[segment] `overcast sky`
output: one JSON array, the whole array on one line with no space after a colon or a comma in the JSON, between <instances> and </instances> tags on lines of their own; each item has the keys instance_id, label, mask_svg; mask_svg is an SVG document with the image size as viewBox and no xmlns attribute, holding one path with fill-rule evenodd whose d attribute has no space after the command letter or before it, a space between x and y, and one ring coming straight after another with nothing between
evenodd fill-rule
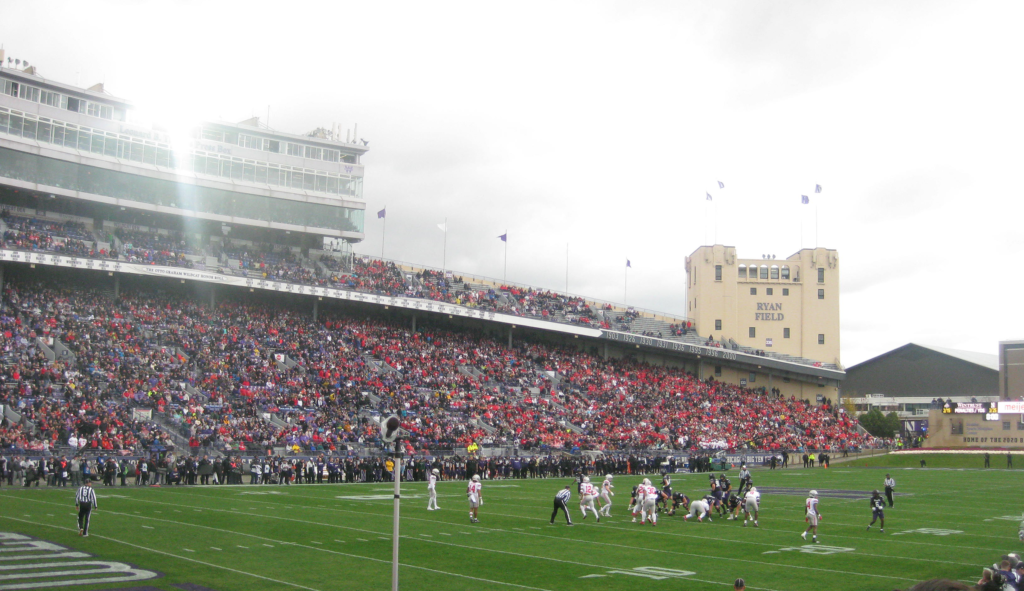
<instances>
[{"instance_id":1,"label":"overcast sky","mask_svg":"<svg viewBox=\"0 0 1024 591\"><path fill-rule=\"evenodd\" d=\"M447 268L501 279L504 250L498 236L508 230L508 281L565 290L567 243L569 292L685 315L684 257L706 241L736 246L740 257L789 256L802 245L837 248L841 263L842 362L849 366L911 341L995 354L998 340L1024 339L1024 321L1017 304L1024 281L1021 178L1024 165L1022 2L418 2L92 2L20 2L5 6L3 41L8 56L29 60L48 78L87 86L102 80L109 92L152 110L234 121L268 113L271 127L296 134L337 123L371 142L365 158L366 239L355 252L380 255L382 227L374 212L388 207L385 257L441 268L444 235L435 225L448 218ZM707 219L705 191L716 198ZM625 259L633 261L624 294ZM800 206L800 194L812 195L812 206Z\"/></svg>"}]
</instances>

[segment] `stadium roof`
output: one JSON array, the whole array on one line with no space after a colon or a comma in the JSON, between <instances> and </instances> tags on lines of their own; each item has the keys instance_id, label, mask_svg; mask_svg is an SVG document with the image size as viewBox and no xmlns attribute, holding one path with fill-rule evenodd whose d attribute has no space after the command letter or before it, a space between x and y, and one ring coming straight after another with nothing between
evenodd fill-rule
<instances>
[{"instance_id":1,"label":"stadium roof","mask_svg":"<svg viewBox=\"0 0 1024 591\"><path fill-rule=\"evenodd\" d=\"M998 396L998 359L997 355L950 349L914 343L909 343L848 368L847 377L843 384L843 396L858 397L875 394L900 397L921 397Z\"/></svg>"},{"instance_id":2,"label":"stadium roof","mask_svg":"<svg viewBox=\"0 0 1024 591\"><path fill-rule=\"evenodd\" d=\"M999 370L998 355L952 349L917 343L910 343L910 344L929 349L971 363L997 371Z\"/></svg>"}]
</instances>

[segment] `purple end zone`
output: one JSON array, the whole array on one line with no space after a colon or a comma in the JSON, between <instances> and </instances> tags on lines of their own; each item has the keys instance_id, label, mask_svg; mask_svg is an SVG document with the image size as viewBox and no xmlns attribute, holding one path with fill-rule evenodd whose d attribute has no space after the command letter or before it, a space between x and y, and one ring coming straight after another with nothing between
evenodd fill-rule
<instances>
[{"instance_id":1,"label":"purple end zone","mask_svg":"<svg viewBox=\"0 0 1024 591\"><path fill-rule=\"evenodd\" d=\"M181 589L184 591L215 591L204 586L197 585L192 583L185 583L181 584L173 584L172 586L176 588Z\"/></svg>"}]
</instances>

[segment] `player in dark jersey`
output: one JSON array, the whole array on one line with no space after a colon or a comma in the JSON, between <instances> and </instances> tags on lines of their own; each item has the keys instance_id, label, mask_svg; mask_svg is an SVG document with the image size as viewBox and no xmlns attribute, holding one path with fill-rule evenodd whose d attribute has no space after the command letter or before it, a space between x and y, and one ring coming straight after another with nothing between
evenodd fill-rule
<instances>
[{"instance_id":1,"label":"player in dark jersey","mask_svg":"<svg viewBox=\"0 0 1024 591\"><path fill-rule=\"evenodd\" d=\"M742 506L742 498L733 493L729 493L726 499L727 512L731 514L728 518L730 520L736 520L738 517L738 513Z\"/></svg>"},{"instance_id":2,"label":"player in dark jersey","mask_svg":"<svg viewBox=\"0 0 1024 591\"><path fill-rule=\"evenodd\" d=\"M872 521L867 527L867 531L869 531L876 521L880 521L880 532L884 534L884 512L885 502L877 488L870 499L870 506L872 510Z\"/></svg>"},{"instance_id":3,"label":"player in dark jersey","mask_svg":"<svg viewBox=\"0 0 1024 591\"><path fill-rule=\"evenodd\" d=\"M657 504L663 512L669 510L669 503L671 503L673 498L673 491L671 485L671 481L667 478L663 480L663 486L658 498Z\"/></svg>"},{"instance_id":4,"label":"player in dark jersey","mask_svg":"<svg viewBox=\"0 0 1024 591\"><path fill-rule=\"evenodd\" d=\"M672 504L671 509L668 513L668 515L674 515L678 507L682 506L685 511L689 511L690 500L684 493L672 493Z\"/></svg>"},{"instance_id":5,"label":"player in dark jersey","mask_svg":"<svg viewBox=\"0 0 1024 591\"><path fill-rule=\"evenodd\" d=\"M629 506L627 508L628 511L633 511L637 504L637 495L638 485L634 485L632 488Z\"/></svg>"},{"instance_id":6,"label":"player in dark jersey","mask_svg":"<svg viewBox=\"0 0 1024 591\"><path fill-rule=\"evenodd\" d=\"M732 494L732 487L731 482L724 473L719 478L718 482L719 484L719 488L723 501L727 501ZM724 515L729 512L728 502L724 502L719 508L719 514Z\"/></svg>"},{"instance_id":7,"label":"player in dark jersey","mask_svg":"<svg viewBox=\"0 0 1024 591\"><path fill-rule=\"evenodd\" d=\"M722 504L722 492L719 483L714 474L709 474L709 480L710 494L711 500L709 500L710 509L715 509L720 511Z\"/></svg>"}]
</instances>

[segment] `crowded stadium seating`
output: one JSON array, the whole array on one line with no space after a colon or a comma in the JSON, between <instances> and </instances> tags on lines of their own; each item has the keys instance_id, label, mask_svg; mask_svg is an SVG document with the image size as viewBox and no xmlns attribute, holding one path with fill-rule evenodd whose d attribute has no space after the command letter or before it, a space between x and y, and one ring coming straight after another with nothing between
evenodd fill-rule
<instances>
[{"instance_id":1,"label":"crowded stadium seating","mask_svg":"<svg viewBox=\"0 0 1024 591\"><path fill-rule=\"evenodd\" d=\"M535 450L576 449L611 450L636 449L734 450L749 449L839 449L878 443L856 430L856 421L838 410L782 397L775 392L701 380L678 369L652 366L629 359L605 359L577 350L519 340L512 348L476 332L434 327L411 328L388 320L321 315L317 323L307 314L265 302L222 300L214 309L185 297L154 291L122 293L120 298L64 282L39 283L14 280L5 285L2 317L4 366L0 376L0 401L23 415L18 425L6 420L0 432L2 448L43 451L65 445L73 433L82 436L87 447L127 453L157 446L187 445L236 451L282 447L315 452L378 444L377 416L401 413L413 449L460 449L470 444L513 445ZM585 304L560 302L557 297L519 295L526 305L561 310ZM384 282L398 281L398 273L378 261L361 271ZM135 410L151 410L159 421L137 420ZM65 354L49 359L55 349Z\"/></svg>"}]
</instances>

